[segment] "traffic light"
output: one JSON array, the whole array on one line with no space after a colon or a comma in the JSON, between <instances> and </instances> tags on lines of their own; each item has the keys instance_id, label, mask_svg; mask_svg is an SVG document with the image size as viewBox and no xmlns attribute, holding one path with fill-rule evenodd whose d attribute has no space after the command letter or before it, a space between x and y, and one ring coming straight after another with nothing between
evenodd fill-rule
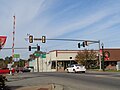
<instances>
[{"instance_id":1,"label":"traffic light","mask_svg":"<svg viewBox=\"0 0 120 90\"><path fill-rule=\"evenodd\" d=\"M29 43L33 43L33 36L31 34L29 37Z\"/></svg>"},{"instance_id":2,"label":"traffic light","mask_svg":"<svg viewBox=\"0 0 120 90\"><path fill-rule=\"evenodd\" d=\"M40 46L37 46L37 51L40 51Z\"/></svg>"},{"instance_id":3,"label":"traffic light","mask_svg":"<svg viewBox=\"0 0 120 90\"><path fill-rule=\"evenodd\" d=\"M46 41L46 36L42 36L42 43L45 43Z\"/></svg>"},{"instance_id":4,"label":"traffic light","mask_svg":"<svg viewBox=\"0 0 120 90\"><path fill-rule=\"evenodd\" d=\"M29 51L31 51L31 46L29 46Z\"/></svg>"},{"instance_id":5,"label":"traffic light","mask_svg":"<svg viewBox=\"0 0 120 90\"><path fill-rule=\"evenodd\" d=\"M80 43L78 43L78 48L80 48Z\"/></svg>"},{"instance_id":6,"label":"traffic light","mask_svg":"<svg viewBox=\"0 0 120 90\"><path fill-rule=\"evenodd\" d=\"M84 48L85 46L85 42L84 41L82 45L83 45Z\"/></svg>"},{"instance_id":7,"label":"traffic light","mask_svg":"<svg viewBox=\"0 0 120 90\"><path fill-rule=\"evenodd\" d=\"M86 41L84 41L85 45L88 46L88 42Z\"/></svg>"}]
</instances>

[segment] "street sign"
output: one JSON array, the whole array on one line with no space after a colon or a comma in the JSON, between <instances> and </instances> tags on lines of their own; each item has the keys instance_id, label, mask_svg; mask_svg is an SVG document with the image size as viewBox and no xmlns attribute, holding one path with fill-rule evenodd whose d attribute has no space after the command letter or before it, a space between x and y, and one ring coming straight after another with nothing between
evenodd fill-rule
<instances>
[{"instance_id":1,"label":"street sign","mask_svg":"<svg viewBox=\"0 0 120 90\"><path fill-rule=\"evenodd\" d=\"M20 58L20 54L14 54L14 58Z\"/></svg>"},{"instance_id":2,"label":"street sign","mask_svg":"<svg viewBox=\"0 0 120 90\"><path fill-rule=\"evenodd\" d=\"M35 53L33 54L37 57L40 57L41 54L37 53Z\"/></svg>"},{"instance_id":3,"label":"street sign","mask_svg":"<svg viewBox=\"0 0 120 90\"><path fill-rule=\"evenodd\" d=\"M2 49L6 41L6 38L8 37L4 36L0 36L0 49Z\"/></svg>"},{"instance_id":4,"label":"street sign","mask_svg":"<svg viewBox=\"0 0 120 90\"><path fill-rule=\"evenodd\" d=\"M37 47L32 47L32 49L37 49Z\"/></svg>"},{"instance_id":5,"label":"street sign","mask_svg":"<svg viewBox=\"0 0 120 90\"><path fill-rule=\"evenodd\" d=\"M46 58L46 54L42 54L42 58Z\"/></svg>"}]
</instances>

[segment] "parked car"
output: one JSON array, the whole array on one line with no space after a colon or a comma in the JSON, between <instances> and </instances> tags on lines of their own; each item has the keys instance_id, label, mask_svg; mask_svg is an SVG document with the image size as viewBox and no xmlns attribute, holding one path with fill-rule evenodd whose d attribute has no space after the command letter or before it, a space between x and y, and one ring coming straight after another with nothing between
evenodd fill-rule
<instances>
[{"instance_id":1,"label":"parked car","mask_svg":"<svg viewBox=\"0 0 120 90\"><path fill-rule=\"evenodd\" d=\"M19 67L15 69L17 70L16 71L17 73L22 72L30 72L31 70L29 68Z\"/></svg>"},{"instance_id":2,"label":"parked car","mask_svg":"<svg viewBox=\"0 0 120 90\"><path fill-rule=\"evenodd\" d=\"M8 68L0 68L0 74L9 74L10 73L10 69ZM13 68L11 68L12 73L15 73L15 69Z\"/></svg>"},{"instance_id":3,"label":"parked car","mask_svg":"<svg viewBox=\"0 0 120 90\"><path fill-rule=\"evenodd\" d=\"M70 65L67 69L68 74L70 72L75 72L73 73L80 72L85 73L86 71L86 70L85 66L78 64L74 64Z\"/></svg>"},{"instance_id":4,"label":"parked car","mask_svg":"<svg viewBox=\"0 0 120 90\"><path fill-rule=\"evenodd\" d=\"M29 72L32 71L28 68L23 68L22 72Z\"/></svg>"}]
</instances>

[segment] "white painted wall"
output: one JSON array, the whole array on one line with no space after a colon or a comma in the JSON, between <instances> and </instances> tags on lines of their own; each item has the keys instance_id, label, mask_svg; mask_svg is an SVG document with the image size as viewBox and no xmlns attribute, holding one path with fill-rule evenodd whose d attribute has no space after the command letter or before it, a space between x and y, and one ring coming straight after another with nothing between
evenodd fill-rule
<instances>
[{"instance_id":1,"label":"white painted wall","mask_svg":"<svg viewBox=\"0 0 120 90\"><path fill-rule=\"evenodd\" d=\"M60 50L56 50L58 51L55 50L54 51L50 51L47 55L46 53L46 58L39 58L39 72L43 72L56 71L56 69L51 69L51 64L53 63L49 63L52 61L61 60L75 60L75 56L76 56L78 51L74 51L70 50L72 51L68 50L62 50L64 51ZM34 66L34 72L37 72L37 57L36 59L29 62L29 66ZM72 57L72 59L69 58Z\"/></svg>"}]
</instances>

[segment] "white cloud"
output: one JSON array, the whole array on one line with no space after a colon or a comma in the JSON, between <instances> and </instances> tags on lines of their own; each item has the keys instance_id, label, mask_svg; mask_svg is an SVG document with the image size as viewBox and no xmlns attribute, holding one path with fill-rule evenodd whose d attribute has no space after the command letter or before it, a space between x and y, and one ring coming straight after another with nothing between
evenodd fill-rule
<instances>
[{"instance_id":1,"label":"white cloud","mask_svg":"<svg viewBox=\"0 0 120 90\"><path fill-rule=\"evenodd\" d=\"M91 11L84 11L89 13L85 14L78 11L80 13L77 15L73 15L72 19L71 16L69 19L69 16L68 11L75 12L70 10L74 8L74 9L79 8L79 4L78 3L70 5L71 6L64 6L63 10L57 11L57 13L52 9L55 9L57 5L55 5L57 1L55 0L11 0L11 2L7 1L2 1L0 4L0 14L1 12L0 21L0 31L2 35L6 35L8 36L6 45L4 46L9 47L13 46L12 45L12 40L13 22L13 16L15 13L16 17L16 45L22 46L26 46L27 44L24 40L26 34L29 33L34 35L37 37L41 37L41 35L45 35L50 38L58 37L65 34L78 31L78 30L83 31L84 28L86 28L83 33L86 35L93 34L95 35L99 32L105 30L110 27L120 22L119 18L120 10L119 3L117 3L117 7L114 3L109 5L107 4L103 7L98 7L100 8L96 11L93 11L91 14ZM111 19L105 20L105 21L103 20L107 17L114 14L119 15L115 17L111 17ZM62 18L60 17L64 17L65 13L66 14L66 18ZM56 19L58 19L59 20L55 22ZM79 16L81 14L84 16ZM106 37L102 37L100 38L104 38ZM95 29L98 28L97 30Z\"/></svg>"},{"instance_id":2,"label":"white cloud","mask_svg":"<svg viewBox=\"0 0 120 90\"><path fill-rule=\"evenodd\" d=\"M89 16L85 16L85 18L80 19L82 18L78 18L78 20L74 22L68 22L68 23L61 26L61 25L57 27L52 27L53 30L51 30L55 32L50 32L49 34L50 36L54 36L55 37L69 32L74 31L77 29L81 29L86 27L90 25L100 21L101 19L105 18L105 17L110 15L110 12L105 11L107 10L101 10L103 11L99 11L93 14L89 14ZM49 30L47 28L44 30Z\"/></svg>"}]
</instances>

